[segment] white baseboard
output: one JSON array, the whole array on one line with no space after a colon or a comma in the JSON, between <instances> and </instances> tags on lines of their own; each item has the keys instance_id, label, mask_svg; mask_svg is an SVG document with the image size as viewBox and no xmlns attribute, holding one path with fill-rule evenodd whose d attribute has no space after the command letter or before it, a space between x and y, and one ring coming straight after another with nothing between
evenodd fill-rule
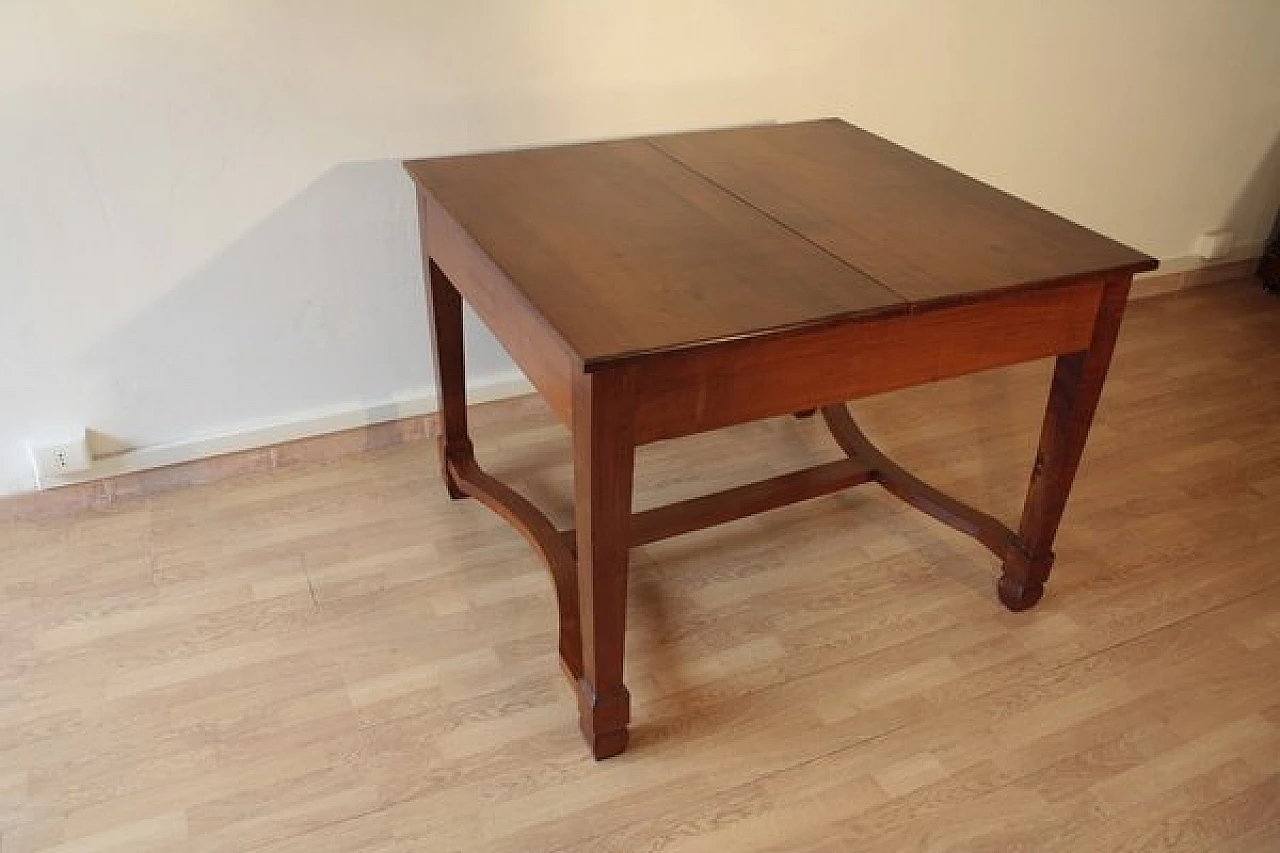
<instances>
[{"instance_id":1,"label":"white baseboard","mask_svg":"<svg viewBox=\"0 0 1280 853\"><path fill-rule=\"evenodd\" d=\"M1212 260L1191 255L1162 259L1157 270L1138 274L1135 278L1139 280L1173 274L1178 274L1212 268L1246 260L1255 259L1261 256L1266 248L1264 243L1237 246L1222 257Z\"/></svg>"},{"instance_id":2,"label":"white baseboard","mask_svg":"<svg viewBox=\"0 0 1280 853\"><path fill-rule=\"evenodd\" d=\"M434 388L398 394L383 403L371 406L335 406L281 417L249 422L231 428L173 443L131 449L98 459L87 469L43 485L43 490L94 482L130 474L232 454L433 413L439 408ZM1244 274L1241 270L1261 254L1261 246L1244 246L1233 251L1225 258L1209 261L1190 256L1165 260L1158 271L1136 277L1132 296L1140 298ZM523 374L514 370L474 380L468 390L469 403L482 403L522 396L535 390Z\"/></svg>"},{"instance_id":3,"label":"white baseboard","mask_svg":"<svg viewBox=\"0 0 1280 853\"><path fill-rule=\"evenodd\" d=\"M45 485L50 488L72 485L310 438L436 412L438 408L438 399L434 389L398 394L386 402L372 406L352 407L337 406L295 414L291 416L251 422L229 429L173 443L136 448L96 460L89 468ZM468 388L468 402L483 403L524 395L533 392L532 386L521 372L512 371L475 380Z\"/></svg>"},{"instance_id":4,"label":"white baseboard","mask_svg":"<svg viewBox=\"0 0 1280 853\"><path fill-rule=\"evenodd\" d=\"M1130 295L1131 300L1158 295L1201 285L1241 278L1252 273L1265 249L1263 243L1238 247L1221 258L1208 260L1195 256L1184 256L1162 260L1157 270L1136 275Z\"/></svg>"}]
</instances>

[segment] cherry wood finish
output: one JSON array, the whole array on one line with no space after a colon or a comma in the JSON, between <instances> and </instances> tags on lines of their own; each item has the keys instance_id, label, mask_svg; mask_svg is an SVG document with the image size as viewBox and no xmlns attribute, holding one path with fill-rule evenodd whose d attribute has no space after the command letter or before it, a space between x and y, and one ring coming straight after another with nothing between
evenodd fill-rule
<instances>
[{"instance_id":1,"label":"cherry wood finish","mask_svg":"<svg viewBox=\"0 0 1280 853\"><path fill-rule=\"evenodd\" d=\"M630 696L623 682L624 641L634 453L632 410L634 403L634 377L629 369L583 374L575 382L573 436L577 572L582 624L583 675L577 682L581 729L596 758L610 757L624 750L628 740L627 727L630 717Z\"/></svg>"},{"instance_id":2,"label":"cherry wood finish","mask_svg":"<svg viewBox=\"0 0 1280 853\"><path fill-rule=\"evenodd\" d=\"M792 231L694 173L642 139L413 162L408 168L413 177L501 270L589 369L637 356L832 319L906 310L907 301L814 244L796 239Z\"/></svg>"},{"instance_id":3,"label":"cherry wood finish","mask_svg":"<svg viewBox=\"0 0 1280 853\"><path fill-rule=\"evenodd\" d=\"M869 470L869 479L880 484L891 493L936 519L972 537L1003 559L1018 540L1017 535L997 519L947 495L915 477L882 454L867 438L853 420L847 408L842 404L823 407L822 412L827 425L836 441L852 460Z\"/></svg>"},{"instance_id":4,"label":"cherry wood finish","mask_svg":"<svg viewBox=\"0 0 1280 853\"><path fill-rule=\"evenodd\" d=\"M577 369L572 350L498 267L428 194L419 193L419 207L424 263L448 269L450 286L459 285L472 308L518 363L525 374L564 423L569 423L571 402L570 381ZM437 364L442 357L437 345ZM455 345L452 338L447 342L451 348ZM456 345L461 346L460 331Z\"/></svg>"},{"instance_id":5,"label":"cherry wood finish","mask_svg":"<svg viewBox=\"0 0 1280 853\"><path fill-rule=\"evenodd\" d=\"M440 430L438 446L443 478L450 498L461 499L467 495L455 480L449 464L450 460L461 462L473 461L474 449L468 433L466 411L465 364L461 297L434 261L427 260L427 273L433 347L436 354L436 375L440 398Z\"/></svg>"},{"instance_id":6,"label":"cherry wood finish","mask_svg":"<svg viewBox=\"0 0 1280 853\"><path fill-rule=\"evenodd\" d=\"M1051 548L1083 450L1113 352L1131 283L1130 276L1107 281L1089 349L1060 355L1057 359L1040 439L1017 539L1005 558L998 589L1002 602L1012 610L1025 610L1039 601L1054 559Z\"/></svg>"},{"instance_id":7,"label":"cherry wood finish","mask_svg":"<svg viewBox=\"0 0 1280 853\"><path fill-rule=\"evenodd\" d=\"M632 547L646 544L844 490L874 480L874 472L859 461L850 459L825 464L707 495L636 513L631 517L629 541ZM567 543L576 542L576 531L570 530L561 534Z\"/></svg>"},{"instance_id":8,"label":"cherry wood finish","mask_svg":"<svg viewBox=\"0 0 1280 853\"><path fill-rule=\"evenodd\" d=\"M823 121L408 162L418 196L441 403L441 456L450 496L474 496L507 519L543 554L557 591L562 666L577 688L582 732L597 759L624 751L631 708L623 676L629 548L873 481L909 503L983 543L1003 562L998 597L1013 610L1038 602L1053 561L1052 546L1106 374L1132 275L1156 263L1135 251L839 121ZM879 453L854 422L843 402L877 393L1052 355L1059 359L1019 531L930 487ZM495 333L573 434L576 527L559 531L528 500L478 468L467 432L461 306L464 297ZM819 409L848 459L638 513L631 508L635 447L778 414L809 416Z\"/></svg>"},{"instance_id":9,"label":"cherry wood finish","mask_svg":"<svg viewBox=\"0 0 1280 853\"><path fill-rule=\"evenodd\" d=\"M844 460L797 471L709 495L691 499L635 514L632 524L631 545L636 546L664 539L844 490L871 481L871 473L864 465L852 460Z\"/></svg>"},{"instance_id":10,"label":"cherry wood finish","mask_svg":"<svg viewBox=\"0 0 1280 853\"><path fill-rule=\"evenodd\" d=\"M1033 291L995 294L978 303L944 306L924 313L877 318L876 322L835 323L705 348L653 356L653 368L640 374L636 417L637 443L682 436L756 419L798 411L1088 347L1102 289L1100 282L1086 281Z\"/></svg>"},{"instance_id":11,"label":"cherry wood finish","mask_svg":"<svg viewBox=\"0 0 1280 853\"><path fill-rule=\"evenodd\" d=\"M831 120L684 134L656 138L655 146L916 305L971 299L992 291L1041 286L1058 281L1150 268L1151 260L1129 248L842 121Z\"/></svg>"},{"instance_id":12,"label":"cherry wood finish","mask_svg":"<svg viewBox=\"0 0 1280 853\"><path fill-rule=\"evenodd\" d=\"M576 682L583 674L577 571L575 551L545 515L524 497L504 483L483 471L473 458L449 458L446 454L443 472L451 497L472 496L503 517L533 545L543 557L551 575L557 600L559 620L559 653L566 675Z\"/></svg>"}]
</instances>

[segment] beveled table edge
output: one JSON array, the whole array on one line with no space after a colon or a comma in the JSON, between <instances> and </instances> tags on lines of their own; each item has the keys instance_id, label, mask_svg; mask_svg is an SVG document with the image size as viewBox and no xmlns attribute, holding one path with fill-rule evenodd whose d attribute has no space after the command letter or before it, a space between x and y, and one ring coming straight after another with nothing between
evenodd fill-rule
<instances>
[{"instance_id":1,"label":"beveled table edge","mask_svg":"<svg viewBox=\"0 0 1280 853\"><path fill-rule=\"evenodd\" d=\"M603 355L584 357L573 348L568 339L534 304L518 283L498 262L476 246L502 274L509 284L555 334L558 341L582 371L588 373L634 365L650 357L681 353L749 340L785 336L847 323L854 323L907 314L918 314L980 301L1002 294L1021 292L1117 276L1128 276L1157 269L1160 263L1157 259L1126 244L1120 244L1140 258L1131 263L1085 270L1062 276L1003 285L918 301L904 300L900 303L838 313L800 322L759 328L749 331ZM579 140L546 144L538 143L404 160L402 166L419 194L424 195L462 231L467 232L414 173L413 167L419 163L619 142L643 142L670 157L655 141L670 137L740 130L784 128L790 126L834 122L876 137L886 143L965 177L1028 206L1036 208L1114 243L1118 241L925 155L835 116L789 122L756 122L642 135ZM738 198L735 194L675 157L672 161L690 173L706 180L726 194ZM788 230L787 225L759 207L748 202L749 206L762 217ZM873 277L846 259L831 255L853 272L876 281ZM809 241L804 235L797 234L798 239Z\"/></svg>"}]
</instances>

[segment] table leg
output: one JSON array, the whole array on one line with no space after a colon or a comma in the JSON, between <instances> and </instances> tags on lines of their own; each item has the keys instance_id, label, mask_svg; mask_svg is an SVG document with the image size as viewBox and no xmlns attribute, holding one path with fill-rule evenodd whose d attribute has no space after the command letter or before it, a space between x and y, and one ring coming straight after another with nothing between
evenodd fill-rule
<instances>
[{"instance_id":1,"label":"table leg","mask_svg":"<svg viewBox=\"0 0 1280 853\"><path fill-rule=\"evenodd\" d=\"M628 561L634 458L632 410L633 380L626 371L606 371L578 376L573 389L573 436L578 590L584 674L577 684L581 728L595 758L602 759L621 753L627 745L630 699L623 677Z\"/></svg>"},{"instance_id":2,"label":"table leg","mask_svg":"<svg viewBox=\"0 0 1280 853\"><path fill-rule=\"evenodd\" d=\"M1019 528L1019 543L1009 548L998 587L1000 599L1010 610L1025 610L1037 604L1054 561L1052 546L1087 437L1111 359L1130 286L1130 278L1110 281L1105 285L1088 350L1058 356L1030 484Z\"/></svg>"},{"instance_id":3,"label":"table leg","mask_svg":"<svg viewBox=\"0 0 1280 853\"><path fill-rule=\"evenodd\" d=\"M456 288L434 261L428 258L428 292L438 391L440 400L438 445L442 474L449 496L455 500L467 497L448 468L446 461L464 462L474 460L474 449L468 433L463 334L462 300Z\"/></svg>"}]
</instances>

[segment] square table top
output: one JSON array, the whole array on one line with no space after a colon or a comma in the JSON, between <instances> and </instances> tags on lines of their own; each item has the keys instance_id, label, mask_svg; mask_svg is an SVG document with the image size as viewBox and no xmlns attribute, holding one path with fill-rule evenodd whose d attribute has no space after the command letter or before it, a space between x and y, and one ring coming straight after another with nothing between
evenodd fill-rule
<instances>
[{"instance_id":1,"label":"square table top","mask_svg":"<svg viewBox=\"0 0 1280 853\"><path fill-rule=\"evenodd\" d=\"M829 119L410 161L405 167L413 179L472 239L589 369L641 356L845 320L921 311L1019 289L1155 269L1155 259L846 123Z\"/></svg>"}]
</instances>

